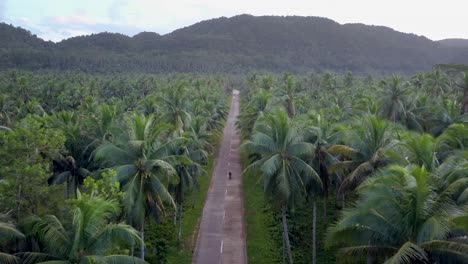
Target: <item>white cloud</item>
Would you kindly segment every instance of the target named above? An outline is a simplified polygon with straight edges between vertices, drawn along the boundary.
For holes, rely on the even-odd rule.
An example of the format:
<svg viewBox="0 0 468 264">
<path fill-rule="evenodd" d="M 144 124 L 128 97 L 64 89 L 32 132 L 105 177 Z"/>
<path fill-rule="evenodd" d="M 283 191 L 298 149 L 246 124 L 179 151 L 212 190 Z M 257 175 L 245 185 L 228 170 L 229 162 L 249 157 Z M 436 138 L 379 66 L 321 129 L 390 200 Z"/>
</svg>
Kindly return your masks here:
<svg viewBox="0 0 468 264">
<path fill-rule="evenodd" d="M 328 17 L 340 23 L 359 23 L 388 26 L 400 31 L 413 33 L 435 39 L 451 37 L 459 37 L 468 38 L 468 32 L 465 27 L 468 23 L 468 17 L 464 13 L 468 8 L 468 2 L 457 0 L 446 0 L 442 2 L 434 0 L 399 0 L 389 1 L 367 0 L 329 0 L 325 1 L 311 0 L 269 0 L 239 0 L 235 1 L 221 0 L 101 0 L 93 5 L 91 0 L 81 0 L 76 2 L 58 1 L 67 11 L 60 12 L 56 10 L 51 15 L 46 8 L 42 17 L 38 14 L 35 22 L 37 27 L 50 27 L 46 30 L 42 29 L 46 34 L 39 34 L 47 38 L 57 40 L 60 35 L 73 34 L 84 32 L 95 33 L 104 31 L 117 32 L 132 35 L 142 31 L 152 31 L 162 34 L 193 24 L 202 20 L 224 16 L 228 17 L 245 13 L 255 15 L 292 15 Z M 3 3 L 7 0 L 0 0 L 0 8 Z M 13 23 L 18 18 L 9 18 Z"/>
</svg>

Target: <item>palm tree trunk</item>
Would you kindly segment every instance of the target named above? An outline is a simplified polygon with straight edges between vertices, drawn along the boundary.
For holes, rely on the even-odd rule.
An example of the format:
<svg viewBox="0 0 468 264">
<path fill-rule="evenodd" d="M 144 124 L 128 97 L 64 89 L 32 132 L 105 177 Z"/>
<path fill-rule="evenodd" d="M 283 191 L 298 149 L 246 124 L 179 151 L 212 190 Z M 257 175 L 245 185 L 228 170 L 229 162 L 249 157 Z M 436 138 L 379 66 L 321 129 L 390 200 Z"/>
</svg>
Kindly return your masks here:
<svg viewBox="0 0 468 264">
<path fill-rule="evenodd" d="M 286 105 L 288 116 L 291 118 L 293 118 L 295 115 L 294 103 L 293 103 L 292 99 L 288 99 L 290 98 L 286 99 Z"/>
<path fill-rule="evenodd" d="M 283 238 L 282 245 L 282 263 L 285 264 L 286 262 L 286 257 L 285 242 L 285 238 L 284 229 L 282 232 L 282 240 Z"/>
<path fill-rule="evenodd" d="M 179 220 L 178 227 L 178 247 L 180 250 L 181 240 L 182 223 L 182 205 L 179 205 L 178 212 L 179 210 L 178 217 L 178 222 Z"/>
<path fill-rule="evenodd" d="M 314 199 L 313 206 L 313 217 L 312 236 L 312 264 L 316 264 L 316 231 L 317 233 L 316 228 L 317 210 L 317 205 L 315 200 Z"/>
<path fill-rule="evenodd" d="M 373 257 L 371 256 L 370 252 L 368 252 L 366 262 L 368 264 L 370 264 L 374 263 Z M 371 241 L 369 239 L 369 246 L 371 245 Z"/>
<path fill-rule="evenodd" d="M 16 220 L 18 223 L 21 218 L 20 214 L 21 210 L 21 201 L 22 191 L 22 187 L 21 182 L 18 186 L 17 192 L 16 203 Z"/>
<path fill-rule="evenodd" d="M 286 207 L 284 204 L 282 207 L 282 219 L 283 229 L 285 241 L 286 250 L 290 264 L 293 264 L 293 260 L 291 252 L 290 242 L 289 239 L 287 222 L 286 215 Z"/>
<path fill-rule="evenodd" d="M 141 228 L 140 234 L 142 242 L 140 245 L 140 257 L 143 261 L 145 257 L 145 253 L 144 238 L 144 223 Z"/>
<path fill-rule="evenodd" d="M 468 113 L 468 87 L 466 87 L 463 91 L 463 99 L 462 110 L 462 114 L 464 114 Z"/>
</svg>

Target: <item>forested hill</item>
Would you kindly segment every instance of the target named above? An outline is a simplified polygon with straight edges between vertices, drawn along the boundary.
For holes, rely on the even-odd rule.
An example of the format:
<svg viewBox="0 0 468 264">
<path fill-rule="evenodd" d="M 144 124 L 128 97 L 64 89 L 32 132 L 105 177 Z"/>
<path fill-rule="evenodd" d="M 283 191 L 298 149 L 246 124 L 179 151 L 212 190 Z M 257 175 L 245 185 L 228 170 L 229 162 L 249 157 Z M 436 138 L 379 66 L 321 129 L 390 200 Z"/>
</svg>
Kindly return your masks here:
<svg viewBox="0 0 468 264">
<path fill-rule="evenodd" d="M 410 73 L 430 69 L 434 64 L 449 63 L 468 63 L 468 45 L 454 45 L 449 41 L 436 42 L 421 36 L 398 32 L 386 27 L 357 24 L 339 24 L 329 19 L 316 17 L 292 17 L 239 15 L 231 18 L 218 18 L 200 22 L 165 35 L 148 32 L 142 32 L 132 37 L 114 33 L 102 33 L 68 39 L 58 43 L 46 42 L 26 30 L 2 23 L 0 25 L 0 70 L 15 68 L 28 69 L 82 70 L 88 72 L 125 72 L 129 71 L 150 72 L 221 72 L 240 73 L 254 70 L 261 71 L 281 72 L 285 71 L 301 73 L 315 71 L 321 72 L 327 70 L 339 72 L 350 71 L 357 73 L 386 73 L 395 72 Z"/>
</svg>

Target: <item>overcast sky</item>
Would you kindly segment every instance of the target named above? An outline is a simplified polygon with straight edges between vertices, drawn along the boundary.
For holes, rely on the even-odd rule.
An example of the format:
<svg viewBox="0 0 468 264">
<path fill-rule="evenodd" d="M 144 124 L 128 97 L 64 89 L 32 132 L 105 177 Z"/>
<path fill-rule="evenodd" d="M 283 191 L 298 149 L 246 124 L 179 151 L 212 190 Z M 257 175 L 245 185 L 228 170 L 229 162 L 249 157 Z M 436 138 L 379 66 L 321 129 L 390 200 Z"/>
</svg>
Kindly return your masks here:
<svg viewBox="0 0 468 264">
<path fill-rule="evenodd" d="M 265 15 L 291 15 L 327 17 L 341 23 L 353 23 L 357 22 L 366 24 L 387 26 L 399 31 L 423 35 L 431 39 L 436 40 L 447 38 L 468 38 L 468 0 L 353 0 L 239 0 L 235 1 L 213 0 L 60 0 L 0 0 L 0 21 L 23 27 L 47 40 L 57 41 L 74 36 L 106 31 L 122 33 L 131 36 L 142 31 L 149 31 L 165 34 L 181 27 L 185 27 L 202 20 L 224 16 L 229 17 L 240 14 Z"/>
</svg>

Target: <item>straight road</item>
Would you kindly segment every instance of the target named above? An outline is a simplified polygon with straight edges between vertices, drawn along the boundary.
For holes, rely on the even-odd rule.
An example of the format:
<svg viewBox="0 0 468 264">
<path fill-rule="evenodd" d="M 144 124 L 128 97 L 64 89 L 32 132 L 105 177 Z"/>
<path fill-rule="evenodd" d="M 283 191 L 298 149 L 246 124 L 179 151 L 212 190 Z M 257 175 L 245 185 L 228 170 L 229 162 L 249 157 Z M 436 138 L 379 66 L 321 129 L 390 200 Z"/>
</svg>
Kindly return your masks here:
<svg viewBox="0 0 468 264">
<path fill-rule="evenodd" d="M 242 184 L 240 158 L 239 152 L 240 138 L 235 126 L 235 122 L 239 112 L 239 92 L 235 90 L 233 92 L 231 106 L 224 130 L 222 140 L 204 207 L 195 249 L 192 260 L 192 264 L 247 264 L 245 234 Z M 230 170 L 232 174 L 232 179 L 228 179 L 228 173 Z"/>
</svg>

